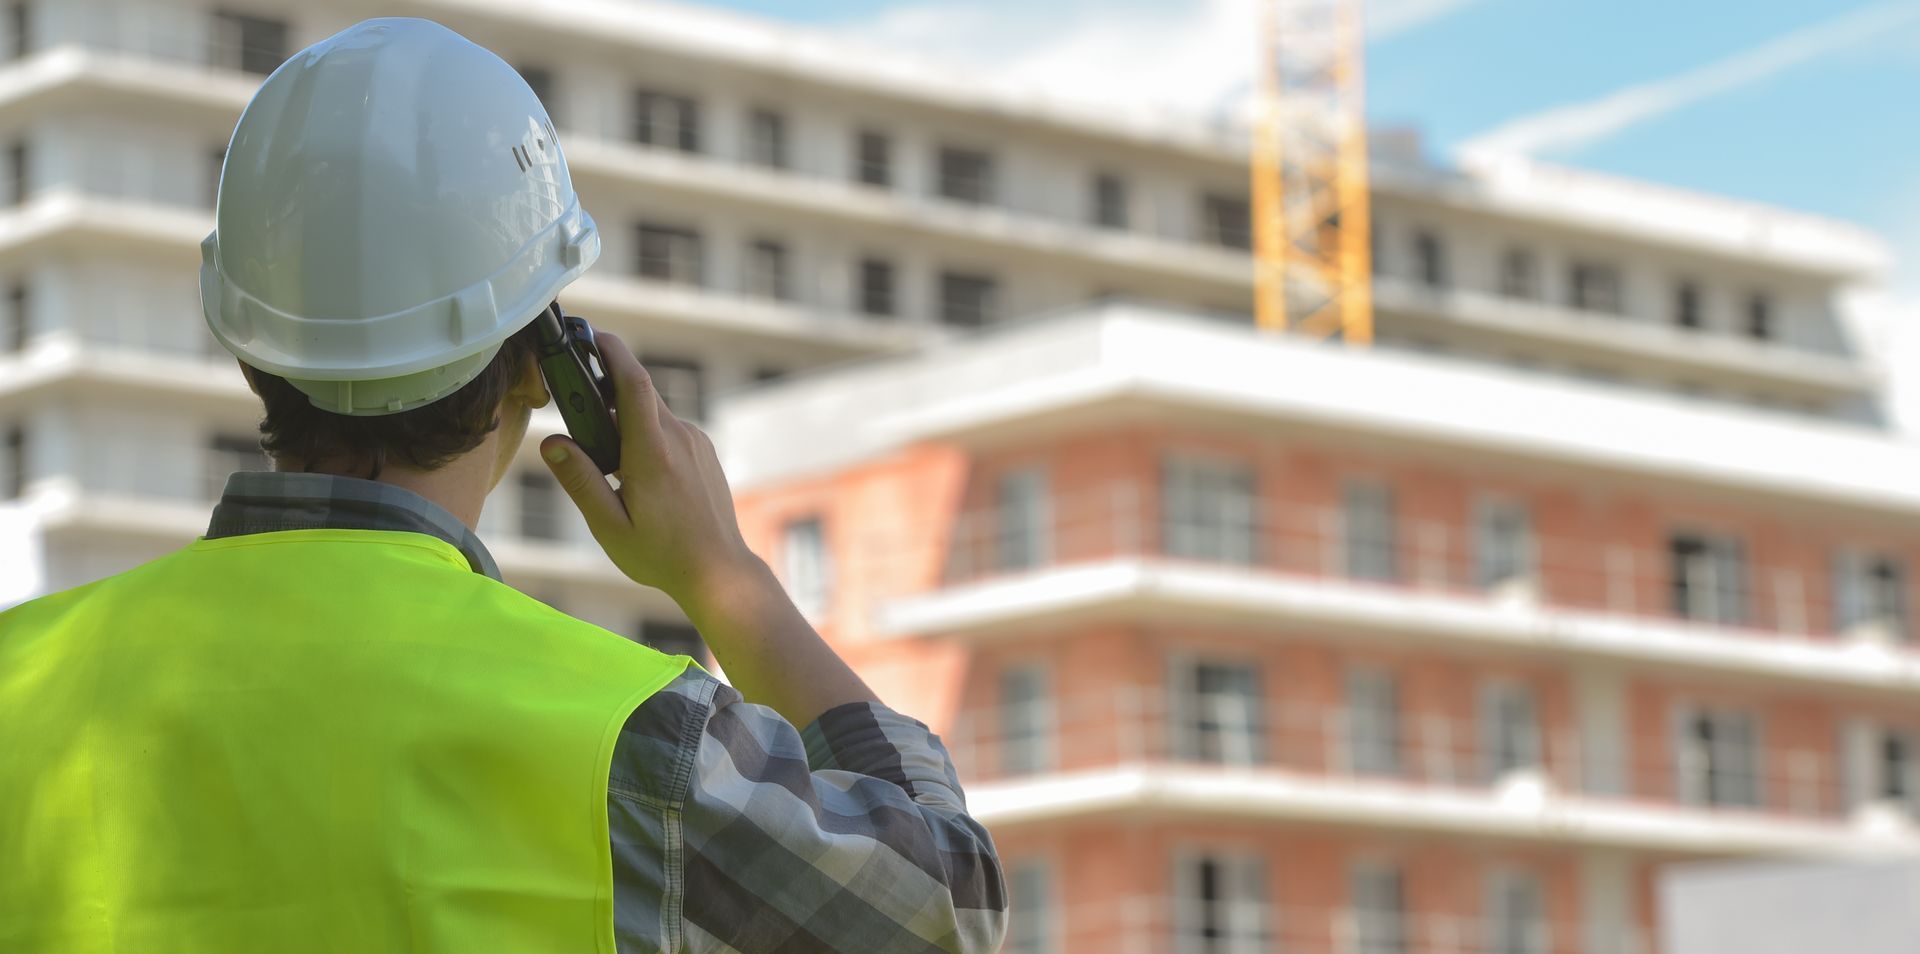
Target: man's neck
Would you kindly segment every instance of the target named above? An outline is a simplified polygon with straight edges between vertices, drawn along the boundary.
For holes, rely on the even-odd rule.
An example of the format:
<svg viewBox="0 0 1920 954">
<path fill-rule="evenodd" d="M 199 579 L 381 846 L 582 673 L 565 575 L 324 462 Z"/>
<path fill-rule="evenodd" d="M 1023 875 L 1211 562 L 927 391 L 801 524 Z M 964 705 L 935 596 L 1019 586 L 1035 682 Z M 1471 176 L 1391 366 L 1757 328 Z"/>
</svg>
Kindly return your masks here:
<svg viewBox="0 0 1920 954">
<path fill-rule="evenodd" d="M 496 439 L 490 434 L 488 440 L 480 447 L 439 468 L 429 471 L 389 463 L 382 467 L 375 480 L 414 492 L 446 510 L 470 529 L 476 530 L 486 496 L 492 490 L 496 452 Z M 323 461 L 312 465 L 281 468 L 367 479 L 372 469 L 364 463 L 355 465 L 340 461 Z"/>
</svg>

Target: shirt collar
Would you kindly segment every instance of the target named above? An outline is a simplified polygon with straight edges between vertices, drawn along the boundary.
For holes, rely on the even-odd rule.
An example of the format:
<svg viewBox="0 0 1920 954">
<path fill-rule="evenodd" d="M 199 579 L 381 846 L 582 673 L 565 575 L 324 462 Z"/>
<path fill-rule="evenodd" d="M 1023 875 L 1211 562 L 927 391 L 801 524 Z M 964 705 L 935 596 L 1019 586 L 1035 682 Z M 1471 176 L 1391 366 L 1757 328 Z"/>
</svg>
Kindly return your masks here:
<svg viewBox="0 0 1920 954">
<path fill-rule="evenodd" d="M 209 539 L 288 530 L 333 529 L 417 532 L 433 536 L 455 547 L 467 560 L 473 571 L 499 581 L 502 575 L 487 549 L 467 526 L 443 508 L 415 492 L 390 484 L 329 474 L 284 472 L 240 472 L 231 474 L 221 498 L 214 509 L 206 535 Z"/>
</svg>

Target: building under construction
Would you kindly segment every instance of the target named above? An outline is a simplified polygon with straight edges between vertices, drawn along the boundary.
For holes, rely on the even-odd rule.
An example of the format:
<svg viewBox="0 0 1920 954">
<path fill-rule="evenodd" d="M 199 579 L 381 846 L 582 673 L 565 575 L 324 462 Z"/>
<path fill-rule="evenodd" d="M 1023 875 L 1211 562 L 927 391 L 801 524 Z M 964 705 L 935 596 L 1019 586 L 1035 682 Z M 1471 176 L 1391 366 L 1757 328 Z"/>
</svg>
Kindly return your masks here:
<svg viewBox="0 0 1920 954">
<path fill-rule="evenodd" d="M 292 51 L 373 14 L 431 16 L 509 58 L 548 104 L 606 253 L 565 304 L 634 343 L 673 410 L 716 431 L 750 538 L 823 631 L 887 699 L 942 733 L 1004 855 L 1016 911 L 1010 951 L 1362 954 L 1655 954 L 1661 871 L 1684 860 L 1870 854 L 1919 848 L 1920 655 L 1913 649 L 1913 568 L 1920 555 L 1920 450 L 1887 432 L 1880 329 L 1847 295 L 1887 266 L 1885 249 L 1853 228 L 1784 211 L 1527 163 L 1452 169 L 1426 162 L 1406 136 L 1375 136 L 1366 170 L 1367 242 L 1341 259 L 1369 261 L 1364 334 L 1343 317 L 1291 335 L 1256 331 L 1255 212 L 1286 209 L 1248 169 L 1259 136 L 1237 125 L 1074 109 L 747 19 L 625 0 L 548 5 L 488 0 L 196 3 L 167 0 L 65 0 L 0 5 L 0 605 L 85 582 L 168 552 L 197 536 L 229 470 L 259 466 L 255 398 L 201 324 L 195 278 L 227 135 L 260 79 Z M 479 527 L 511 583 L 581 618 L 673 651 L 701 651 L 668 599 L 632 586 L 599 552 L 529 445 Z"/>
</svg>

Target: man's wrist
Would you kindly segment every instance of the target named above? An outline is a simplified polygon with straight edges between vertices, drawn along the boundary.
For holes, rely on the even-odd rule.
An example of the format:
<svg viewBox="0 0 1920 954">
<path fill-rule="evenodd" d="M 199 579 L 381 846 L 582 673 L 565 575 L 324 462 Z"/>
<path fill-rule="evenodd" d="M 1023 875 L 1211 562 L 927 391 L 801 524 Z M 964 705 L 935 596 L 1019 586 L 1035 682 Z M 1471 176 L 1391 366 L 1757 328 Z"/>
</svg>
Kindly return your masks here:
<svg viewBox="0 0 1920 954">
<path fill-rule="evenodd" d="M 784 595 L 784 590 L 765 560 L 742 546 L 737 552 L 724 555 L 692 576 L 684 592 L 673 595 L 683 612 L 697 627 L 705 620 L 719 621 L 716 617 L 722 614 L 736 614 L 762 603 L 769 592 Z"/>
</svg>

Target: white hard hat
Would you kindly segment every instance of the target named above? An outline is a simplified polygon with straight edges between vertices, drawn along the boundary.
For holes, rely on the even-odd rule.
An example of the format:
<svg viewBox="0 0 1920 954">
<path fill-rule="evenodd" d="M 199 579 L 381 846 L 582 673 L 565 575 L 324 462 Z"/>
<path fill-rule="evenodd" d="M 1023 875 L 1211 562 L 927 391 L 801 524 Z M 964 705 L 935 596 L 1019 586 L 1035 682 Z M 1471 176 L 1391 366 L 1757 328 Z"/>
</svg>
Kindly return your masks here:
<svg viewBox="0 0 1920 954">
<path fill-rule="evenodd" d="M 550 120 L 524 79 L 499 57 L 435 22 L 385 17 L 359 23 L 294 55 L 265 81 L 239 119 L 219 181 L 215 231 L 202 243 L 201 292 L 203 310 L 214 337 L 247 365 L 286 378 L 323 410 L 356 415 L 389 414 L 424 405 L 454 391 L 481 372 L 506 338 L 527 324 L 597 259 L 601 247 L 596 225 L 580 206 Z"/>
</svg>

